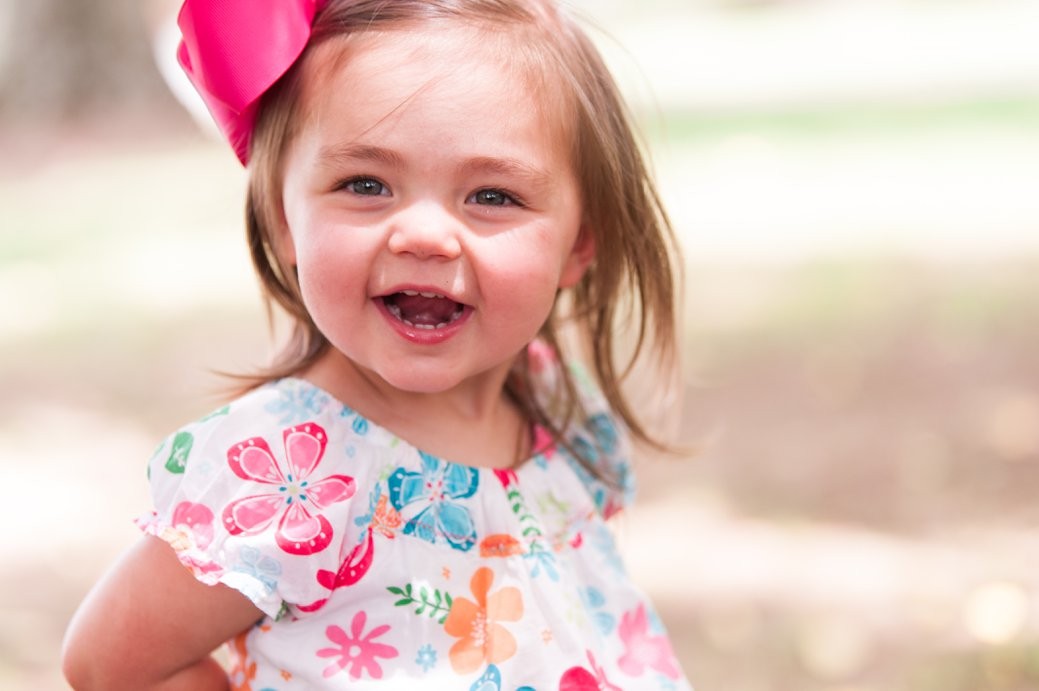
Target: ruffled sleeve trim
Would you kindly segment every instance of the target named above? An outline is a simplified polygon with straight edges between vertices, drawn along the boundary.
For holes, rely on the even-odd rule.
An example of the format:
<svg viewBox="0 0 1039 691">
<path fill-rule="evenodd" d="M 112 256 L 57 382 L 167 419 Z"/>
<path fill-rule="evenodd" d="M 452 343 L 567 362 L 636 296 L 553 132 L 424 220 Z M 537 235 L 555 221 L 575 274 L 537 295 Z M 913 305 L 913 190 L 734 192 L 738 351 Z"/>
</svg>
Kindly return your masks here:
<svg viewBox="0 0 1039 691">
<path fill-rule="evenodd" d="M 224 583 L 242 593 L 267 615 L 275 618 L 289 607 L 302 612 L 319 608 L 335 586 L 346 557 L 369 538 L 359 523 L 368 510 L 368 490 L 393 459 L 383 457 L 365 447 L 366 423 L 353 411 L 301 380 L 281 380 L 253 391 L 222 410 L 176 432 L 161 445 L 148 466 L 154 512 L 138 521 L 140 529 L 171 544 L 181 562 L 204 584 Z"/>
<path fill-rule="evenodd" d="M 274 619 L 280 618 L 287 604 L 271 590 L 271 583 L 257 576 L 240 571 L 228 571 L 205 551 L 199 548 L 186 526 L 175 527 L 161 520 L 156 512 L 151 512 L 135 520 L 136 525 L 146 534 L 159 538 L 165 542 L 173 549 L 181 564 L 190 571 L 197 580 L 207 585 L 213 586 L 221 583 L 241 593 L 266 615 Z"/>
</svg>

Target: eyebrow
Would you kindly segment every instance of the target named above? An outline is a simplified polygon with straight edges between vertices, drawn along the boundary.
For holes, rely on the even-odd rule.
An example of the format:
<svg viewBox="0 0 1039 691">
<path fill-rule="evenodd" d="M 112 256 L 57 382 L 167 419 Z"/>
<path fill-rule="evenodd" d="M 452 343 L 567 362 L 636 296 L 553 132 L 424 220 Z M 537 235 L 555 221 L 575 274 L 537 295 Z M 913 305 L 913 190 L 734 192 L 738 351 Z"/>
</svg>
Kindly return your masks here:
<svg viewBox="0 0 1039 691">
<path fill-rule="evenodd" d="M 540 188 L 550 185 L 552 177 L 548 171 L 519 160 L 511 158 L 481 157 L 469 158 L 459 166 L 459 170 L 464 173 L 480 173 L 495 174 L 510 177 L 518 177 L 530 184 Z"/>
<path fill-rule="evenodd" d="M 455 169 L 462 174 L 487 174 L 518 178 L 537 188 L 549 187 L 553 178 L 548 171 L 515 158 L 505 157 L 477 156 L 462 161 Z M 404 157 L 396 151 L 373 145 L 351 143 L 343 145 L 330 145 L 321 148 L 318 155 L 318 165 L 334 167 L 338 164 L 362 162 L 378 163 L 397 169 L 406 167 Z"/>
<path fill-rule="evenodd" d="M 333 166 L 338 163 L 349 162 L 366 162 L 381 163 L 391 167 L 398 168 L 404 167 L 403 157 L 391 150 L 376 146 L 350 143 L 351 144 L 322 147 L 318 155 L 318 164 L 325 166 Z"/>
</svg>

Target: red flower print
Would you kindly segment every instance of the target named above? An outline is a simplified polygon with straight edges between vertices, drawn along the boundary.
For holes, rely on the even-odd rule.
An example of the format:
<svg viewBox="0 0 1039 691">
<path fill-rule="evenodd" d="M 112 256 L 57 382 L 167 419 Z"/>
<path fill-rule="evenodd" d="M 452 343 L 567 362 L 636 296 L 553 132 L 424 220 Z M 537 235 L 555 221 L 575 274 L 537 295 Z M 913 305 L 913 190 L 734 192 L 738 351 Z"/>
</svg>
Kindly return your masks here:
<svg viewBox="0 0 1039 691">
<path fill-rule="evenodd" d="M 672 679 L 677 679 L 681 677 L 669 640 L 664 635 L 651 635 L 648 630 L 648 621 L 644 605 L 640 604 L 635 610 L 624 613 L 618 626 L 618 632 L 625 646 L 625 652 L 618 660 L 618 666 L 625 673 L 632 676 L 641 676 L 647 667 L 657 671 Z"/>
<path fill-rule="evenodd" d="M 577 666 L 566 671 L 560 681 L 560 691 L 621 691 L 620 687 L 613 684 L 606 678 L 603 669 L 596 662 L 593 654 L 590 650 L 586 652 L 590 666 L 594 673 L 585 668 Z"/>
<path fill-rule="evenodd" d="M 373 640 L 389 631 L 391 627 L 385 624 L 374 628 L 366 635 L 362 635 L 366 620 L 366 613 L 360 610 L 352 619 L 350 635 L 346 633 L 341 627 L 333 625 L 326 628 L 326 635 L 330 641 L 339 647 L 323 648 L 316 653 L 319 657 L 330 658 L 339 657 L 325 669 L 323 675 L 328 678 L 348 668 L 351 679 L 359 679 L 366 671 L 373 680 L 382 678 L 382 669 L 376 658 L 396 658 L 400 653 L 393 647 Z"/>
<path fill-rule="evenodd" d="M 356 487 L 353 478 L 345 475 L 331 475 L 313 483 L 309 479 L 321 461 L 327 444 L 327 436 L 323 428 L 312 422 L 283 430 L 286 473 L 262 437 L 255 437 L 236 444 L 227 453 L 229 467 L 240 478 L 274 487 L 275 491 L 241 498 L 228 504 L 222 514 L 223 524 L 230 534 L 256 534 L 265 531 L 278 518 L 275 538 L 278 545 L 287 553 L 300 555 L 312 554 L 324 550 L 333 539 L 333 528 L 321 512 L 332 504 L 344 501 L 353 496 Z"/>
<path fill-rule="evenodd" d="M 494 469 L 493 472 L 504 488 L 508 488 L 518 482 L 518 477 L 516 473 L 513 469 Z"/>
</svg>

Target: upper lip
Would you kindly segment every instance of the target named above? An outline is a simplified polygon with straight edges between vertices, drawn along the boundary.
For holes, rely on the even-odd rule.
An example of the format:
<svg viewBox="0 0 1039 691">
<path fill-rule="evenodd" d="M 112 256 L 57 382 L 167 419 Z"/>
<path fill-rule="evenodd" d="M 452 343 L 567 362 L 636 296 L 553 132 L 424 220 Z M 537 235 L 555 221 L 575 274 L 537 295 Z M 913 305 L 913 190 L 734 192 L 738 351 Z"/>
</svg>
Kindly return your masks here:
<svg viewBox="0 0 1039 691">
<path fill-rule="evenodd" d="M 425 297 L 435 297 L 447 299 L 463 305 L 467 304 L 466 302 L 453 295 L 434 286 L 428 286 L 412 285 L 401 285 L 379 293 L 376 298 L 385 298 L 398 293 L 402 293 L 412 295 L 421 295 Z"/>
</svg>

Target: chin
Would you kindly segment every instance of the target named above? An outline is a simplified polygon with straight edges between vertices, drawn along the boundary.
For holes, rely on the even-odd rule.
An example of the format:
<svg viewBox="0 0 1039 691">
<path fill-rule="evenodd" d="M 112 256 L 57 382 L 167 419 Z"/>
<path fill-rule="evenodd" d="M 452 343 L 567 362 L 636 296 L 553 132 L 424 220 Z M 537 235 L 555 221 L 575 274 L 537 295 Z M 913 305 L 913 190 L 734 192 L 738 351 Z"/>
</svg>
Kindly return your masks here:
<svg viewBox="0 0 1039 691">
<path fill-rule="evenodd" d="M 448 391 L 459 385 L 462 381 L 460 377 L 443 371 L 436 372 L 414 371 L 403 371 L 398 367 L 389 372 L 378 372 L 379 376 L 388 384 L 399 391 L 418 394 L 436 394 Z"/>
</svg>

